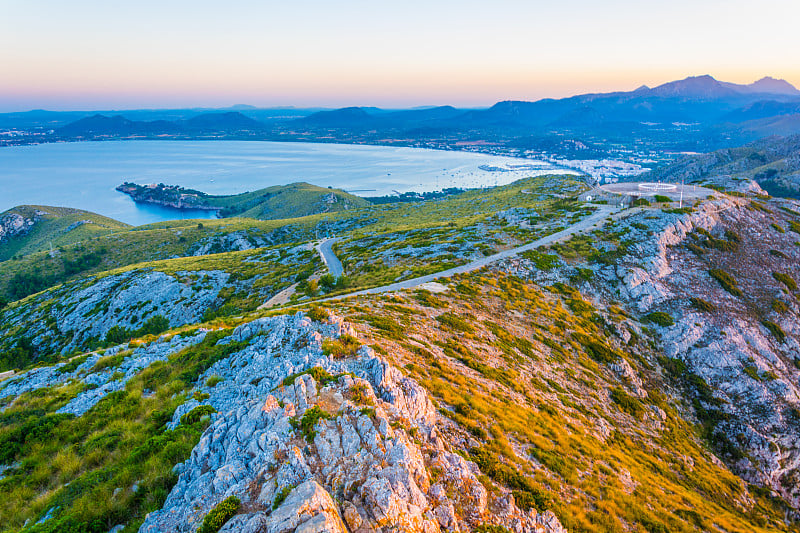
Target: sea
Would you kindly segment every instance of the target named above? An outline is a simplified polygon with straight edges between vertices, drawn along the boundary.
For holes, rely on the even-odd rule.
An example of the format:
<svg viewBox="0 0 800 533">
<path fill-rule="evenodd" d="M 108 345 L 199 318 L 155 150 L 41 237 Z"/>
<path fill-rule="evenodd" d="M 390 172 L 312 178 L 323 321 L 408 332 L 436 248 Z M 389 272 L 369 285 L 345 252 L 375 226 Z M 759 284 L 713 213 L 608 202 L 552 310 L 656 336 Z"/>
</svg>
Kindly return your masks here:
<svg viewBox="0 0 800 533">
<path fill-rule="evenodd" d="M 412 191 L 427 192 L 451 187 L 474 188 L 503 185 L 532 175 L 577 173 L 542 161 L 468 152 L 395 147 L 313 143 L 246 141 L 215 141 L 128 140 L 118 141 L 58 143 L 0 148 L 0 213 L 12 207 L 24 204 L 72 207 L 91 211 L 134 225 L 184 218 L 212 218 L 215 213 L 206 211 L 183 211 L 134 203 L 128 196 L 116 191 L 114 187 L 126 181 L 142 184 L 161 183 L 186 187 L 212 194 L 233 194 L 302 181 L 320 186 L 340 188 L 359 196 L 381 196 Z"/>
</svg>

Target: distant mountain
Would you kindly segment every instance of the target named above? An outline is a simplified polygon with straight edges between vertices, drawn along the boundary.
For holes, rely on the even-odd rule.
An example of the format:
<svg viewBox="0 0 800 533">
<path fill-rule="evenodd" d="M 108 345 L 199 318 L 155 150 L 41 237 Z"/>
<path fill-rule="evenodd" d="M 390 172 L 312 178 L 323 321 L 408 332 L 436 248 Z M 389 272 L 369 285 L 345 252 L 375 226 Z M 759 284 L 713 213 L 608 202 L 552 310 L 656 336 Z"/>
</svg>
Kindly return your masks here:
<svg viewBox="0 0 800 533">
<path fill-rule="evenodd" d="M 357 107 L 350 107 L 329 111 L 320 111 L 309 116 L 295 120 L 293 124 L 312 127 L 333 128 L 358 128 L 373 127 L 383 122 L 378 118 L 368 113 L 365 109 Z"/>
<path fill-rule="evenodd" d="M 250 131 L 264 131 L 265 125 L 238 112 L 223 112 L 221 113 L 205 113 L 181 122 L 181 126 L 186 130 L 196 130 L 208 132 L 218 131 L 225 132 Z"/>
<path fill-rule="evenodd" d="M 104 136 L 121 137 L 141 135 L 186 134 L 204 134 L 250 132 L 262 132 L 266 129 L 265 125 L 238 112 L 222 112 L 220 113 L 204 113 L 186 120 L 172 121 L 168 120 L 138 121 L 130 120 L 120 115 L 110 117 L 98 114 L 72 122 L 56 130 L 57 134 L 63 137 L 83 137 Z"/>
<path fill-rule="evenodd" d="M 138 111 L 106 113 L 83 117 L 56 130 L 57 139 L 79 139 L 171 136 L 181 138 L 233 137 L 278 140 L 407 144 L 457 147 L 463 142 L 490 142 L 495 146 L 513 147 L 522 150 L 545 150 L 567 139 L 570 146 L 592 146 L 609 157 L 618 146 L 632 146 L 657 152 L 708 151 L 740 145 L 771 135 L 792 135 L 800 131 L 800 91 L 785 80 L 765 77 L 750 84 L 738 84 L 720 81 L 708 74 L 665 83 L 652 88 L 643 85 L 632 91 L 584 94 L 567 98 L 532 101 L 501 101 L 486 109 L 458 109 L 451 106 L 428 107 L 405 110 L 380 109 L 373 107 L 349 107 L 333 110 L 253 109 L 243 106 L 210 112 L 206 110 Z M 56 120 L 45 111 L 19 120 Z M 0 144 L 14 142 L 0 138 Z M 41 137 L 30 140 L 41 143 Z"/>
<path fill-rule="evenodd" d="M 800 91 L 784 79 L 776 79 L 768 76 L 748 85 L 741 85 L 723 82 L 724 85 L 742 93 L 777 94 L 795 96 L 800 96 Z"/>
</svg>

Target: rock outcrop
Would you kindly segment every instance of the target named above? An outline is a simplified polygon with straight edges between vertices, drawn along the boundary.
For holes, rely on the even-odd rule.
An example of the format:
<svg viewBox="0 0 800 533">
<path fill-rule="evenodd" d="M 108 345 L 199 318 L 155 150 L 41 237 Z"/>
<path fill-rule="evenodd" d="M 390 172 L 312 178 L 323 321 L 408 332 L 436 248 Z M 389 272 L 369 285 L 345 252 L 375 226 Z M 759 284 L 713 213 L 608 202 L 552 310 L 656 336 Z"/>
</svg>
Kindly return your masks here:
<svg viewBox="0 0 800 533">
<path fill-rule="evenodd" d="M 160 511 L 149 514 L 140 532 L 195 531 L 210 508 L 232 494 L 242 500 L 241 512 L 227 523 L 222 531 L 271 532 L 337 532 L 400 531 L 409 532 L 470 531 L 482 523 L 500 525 L 514 532 L 563 532 L 553 513 L 521 512 L 510 493 L 490 495 L 479 480 L 479 467 L 463 458 L 441 430 L 450 422 L 440 416 L 424 389 L 364 346 L 352 357 L 333 358 L 322 352 L 322 338 L 356 333 L 346 324 L 335 318 L 319 324 L 299 314 L 257 320 L 238 327 L 229 340 L 250 342 L 246 348 L 215 364 L 200 378 L 198 388 L 210 396 L 204 402 L 219 411 L 188 459 L 176 468 L 180 478 Z M 198 403 L 192 400 L 174 413 L 173 424 Z M 221 378 L 212 388 L 204 384 L 211 375 Z"/>
</svg>

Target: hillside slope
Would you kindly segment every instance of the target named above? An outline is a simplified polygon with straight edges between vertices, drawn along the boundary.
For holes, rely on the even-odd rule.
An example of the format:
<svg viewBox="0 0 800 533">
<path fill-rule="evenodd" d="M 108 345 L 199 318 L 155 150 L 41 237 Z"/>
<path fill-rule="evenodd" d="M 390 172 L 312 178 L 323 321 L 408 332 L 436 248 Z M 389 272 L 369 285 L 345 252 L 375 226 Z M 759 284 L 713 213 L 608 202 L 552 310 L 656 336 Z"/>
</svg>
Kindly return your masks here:
<svg viewBox="0 0 800 533">
<path fill-rule="evenodd" d="M 18 206 L 0 214 L 0 261 L 37 252 L 68 245 L 102 235 L 107 235 L 117 230 L 128 229 L 128 225 L 101 215 L 73 208 L 46 206 Z"/>
<path fill-rule="evenodd" d="M 786 137 L 771 137 L 740 147 L 685 157 L 661 169 L 648 173 L 648 179 L 678 182 L 684 180 L 688 182 L 713 181 L 718 178 L 729 181 L 732 179 L 745 181 L 754 180 L 769 193 L 774 195 L 798 197 L 800 193 L 800 135 Z"/>
<path fill-rule="evenodd" d="M 198 531 L 214 522 L 226 531 L 430 532 L 760 532 L 797 531 L 799 517 L 800 307 L 800 204 L 765 197 L 754 183 L 748 195 L 715 194 L 683 209 L 663 203 L 620 211 L 566 240 L 414 289 L 348 297 L 353 291 L 468 262 L 581 222 L 596 208 L 573 200 L 583 186 L 567 177 L 544 177 L 419 204 L 391 205 L 289 221 L 286 242 L 211 254 L 209 237 L 230 245 L 220 223 L 213 235 L 187 232 L 187 244 L 201 255 L 139 263 L 77 279 L 10 304 L 0 312 L 0 340 L 11 375 L 0 381 L 0 530 L 32 533 Z M 333 227 L 347 278 L 328 278 L 308 233 Z M 263 306 L 285 288 L 295 290 L 286 307 Z"/>
<path fill-rule="evenodd" d="M 218 211 L 219 216 L 223 218 L 238 216 L 263 220 L 292 218 L 366 207 L 370 205 L 368 201 L 340 190 L 320 187 L 305 183 L 295 183 L 287 185 L 275 186 L 235 195 L 210 195 L 199 191 L 161 184 L 147 185 L 139 185 L 132 183 L 124 183 L 116 189 L 131 196 L 135 202 L 154 204 L 177 209 L 204 209 Z"/>
</svg>

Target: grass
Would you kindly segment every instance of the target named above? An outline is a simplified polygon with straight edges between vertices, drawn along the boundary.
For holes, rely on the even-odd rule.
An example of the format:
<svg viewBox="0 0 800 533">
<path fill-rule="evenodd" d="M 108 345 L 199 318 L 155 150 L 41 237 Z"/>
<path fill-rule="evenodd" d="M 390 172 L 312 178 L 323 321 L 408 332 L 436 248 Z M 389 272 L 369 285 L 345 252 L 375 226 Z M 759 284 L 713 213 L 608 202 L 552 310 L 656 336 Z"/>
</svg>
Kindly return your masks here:
<svg viewBox="0 0 800 533">
<path fill-rule="evenodd" d="M 604 329 L 601 321 L 574 313 L 565 302 L 575 294 L 566 288 L 547 292 L 511 276 L 478 273 L 453 280 L 458 289 L 438 296 L 451 308 L 470 307 L 475 331 L 468 336 L 439 324 L 434 315 L 415 314 L 403 338 L 422 339 L 443 349 L 444 357 L 430 350 L 412 350 L 407 341 L 390 339 L 365 319 L 380 309 L 387 320 L 399 323 L 405 314 L 388 308 L 380 297 L 361 301 L 348 319 L 361 319 L 375 341 L 429 391 L 442 411 L 479 445 L 464 452 L 481 463 L 482 481 L 491 495 L 499 484 L 514 492 L 515 500 L 541 510 L 549 505 L 570 532 L 618 532 L 624 529 L 689 533 L 696 530 L 695 519 L 737 533 L 785 530 L 781 510 L 768 499 L 757 497 L 753 511 L 742 511 L 736 502 L 747 490 L 741 480 L 708 459 L 708 443 L 698 436 L 698 431 L 654 391 L 666 389 L 666 383 L 645 382 L 650 398 L 639 399 L 629 395 L 591 356 L 610 363 L 623 356 L 635 366 L 651 357 L 647 342 L 625 347 Z M 689 373 L 681 360 L 666 360 L 677 380 L 686 382 L 691 396 L 709 407 L 718 405 L 709 384 Z M 661 431 L 654 431 L 646 412 L 656 402 L 668 414 Z M 599 416 L 612 426 L 612 435 L 604 440 L 594 437 L 593 422 Z M 627 491 L 616 476 L 624 468 L 638 484 L 633 492 Z M 494 371 L 469 373 L 460 367 L 464 360 L 488 367 Z M 694 467 L 688 470 L 674 452 L 677 448 L 694 460 Z M 597 392 L 601 386 L 611 391 L 609 403 Z M 514 371 L 518 376 L 505 380 L 504 373 Z M 531 460 L 521 456 L 519 450 L 529 450 Z M 336 311 L 348 315 L 348 304 Z M 502 315 L 502 326 L 490 321 Z"/>
</svg>

